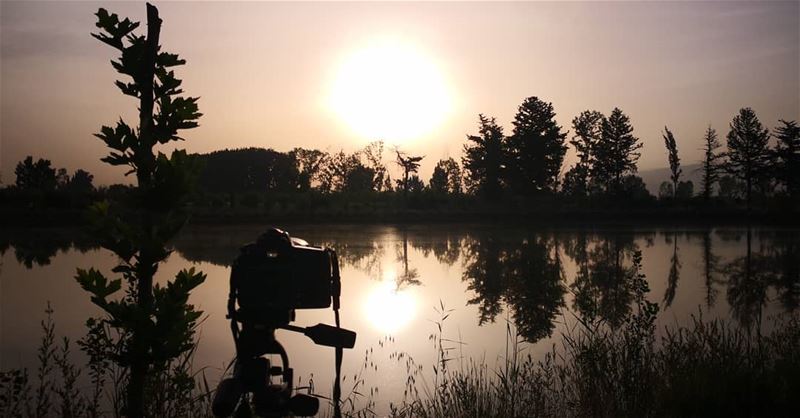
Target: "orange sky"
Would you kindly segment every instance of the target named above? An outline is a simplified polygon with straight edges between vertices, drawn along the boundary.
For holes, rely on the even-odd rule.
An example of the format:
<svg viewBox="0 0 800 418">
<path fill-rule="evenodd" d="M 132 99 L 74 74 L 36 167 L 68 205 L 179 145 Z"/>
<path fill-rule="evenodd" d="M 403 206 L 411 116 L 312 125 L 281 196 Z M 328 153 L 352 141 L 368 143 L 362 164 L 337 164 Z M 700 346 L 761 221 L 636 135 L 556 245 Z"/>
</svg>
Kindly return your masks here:
<svg viewBox="0 0 800 418">
<path fill-rule="evenodd" d="M 567 130 L 573 117 L 586 108 L 608 112 L 617 105 L 631 117 L 637 135 L 645 142 L 639 169 L 665 166 L 666 157 L 660 132 L 666 123 L 675 134 L 685 164 L 699 160 L 700 136 L 710 122 L 724 139 L 730 120 L 740 107 L 751 106 L 769 128 L 780 120 L 800 117 L 800 2 L 761 2 L 375 3 L 320 3 L 180 2 L 158 3 L 164 23 L 161 39 L 164 50 L 179 53 L 189 64 L 177 69 L 187 93 L 201 97 L 201 127 L 185 133 L 187 141 L 178 145 L 192 152 L 251 146 L 288 150 L 296 146 L 351 151 L 367 143 L 325 104 L 338 68 L 346 58 L 374 40 L 394 39 L 434 61 L 450 93 L 451 110 L 435 129 L 410 140 L 386 140 L 416 154 L 426 154 L 421 174 L 426 181 L 437 159 L 449 156 L 459 159 L 466 134 L 475 132 L 478 112 L 494 116 L 510 131 L 510 122 L 522 98 L 535 95 L 554 103 L 559 123 Z M 98 7 L 143 21 L 144 3 L 36 2 L 0 2 L 0 160 L 3 184 L 14 183 L 13 166 L 27 155 L 49 158 L 58 167 L 89 169 L 99 184 L 121 181 L 123 169 L 104 166 L 99 161 L 106 151 L 92 133 L 121 116 L 134 123 L 135 100 L 121 95 L 113 85 L 117 75 L 108 63 L 115 51 L 90 37 Z"/>
</svg>

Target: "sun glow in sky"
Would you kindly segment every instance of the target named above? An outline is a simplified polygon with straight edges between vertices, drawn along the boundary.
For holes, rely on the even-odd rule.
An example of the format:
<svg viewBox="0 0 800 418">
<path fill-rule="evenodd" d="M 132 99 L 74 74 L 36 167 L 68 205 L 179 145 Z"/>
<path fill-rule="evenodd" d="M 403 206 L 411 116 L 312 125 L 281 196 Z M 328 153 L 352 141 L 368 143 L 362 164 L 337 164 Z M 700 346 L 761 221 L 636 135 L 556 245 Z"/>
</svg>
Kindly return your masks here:
<svg viewBox="0 0 800 418">
<path fill-rule="evenodd" d="M 384 275 L 383 280 L 375 285 L 365 300 L 364 313 L 374 328 L 386 334 L 391 334 L 401 330 L 413 320 L 416 314 L 417 304 L 415 297 L 410 293 L 410 289 L 397 289 L 396 280 L 396 273 L 388 270 Z"/>
<path fill-rule="evenodd" d="M 329 105 L 332 111 L 358 135 L 368 140 L 382 139 L 392 142 L 401 142 L 420 137 L 443 123 L 451 110 L 451 95 L 447 87 L 445 78 L 433 59 L 417 48 L 405 43 L 391 40 L 382 40 L 372 42 L 351 54 L 340 65 L 330 92 Z"/>
<path fill-rule="evenodd" d="M 752 107 L 766 126 L 773 128 L 779 119 L 794 120 L 800 112 L 799 3 L 795 1 L 617 2 L 570 1 L 558 2 L 158 2 L 163 21 L 161 42 L 165 51 L 181 54 L 188 64 L 174 69 L 187 95 L 200 97 L 200 127 L 182 133 L 187 140 L 173 145 L 191 152 L 204 153 L 227 148 L 265 147 L 284 152 L 299 147 L 350 153 L 379 138 L 414 155 L 426 155 L 418 174 L 427 183 L 439 158 L 461 158 L 467 135 L 477 134 L 478 113 L 495 118 L 508 135 L 518 106 L 526 97 L 535 96 L 553 103 L 558 124 L 572 136 L 571 120 L 585 109 L 607 113 L 619 106 L 629 117 L 643 145 L 639 171 L 667 166 L 662 135 L 665 124 L 675 133 L 683 163 L 692 164 L 702 160 L 699 141 L 709 124 L 716 128 L 723 143 L 731 119 L 741 107 Z M 50 159 L 55 167 L 92 172 L 96 186 L 130 181 L 123 169 L 100 162 L 109 150 L 92 135 L 104 124 L 114 124 L 120 117 L 136 125 L 136 103 L 113 87 L 114 80 L 125 80 L 109 64 L 116 51 L 92 38 L 98 6 L 142 23 L 146 17 L 144 4 L 135 2 L 37 1 L 0 1 L 0 182 L 13 184 L 15 165 L 27 156 Z M 571 146 L 561 171 L 567 171 L 577 160 Z M 393 169 L 392 154 L 384 153 L 384 163 Z M 144 22 L 137 33 L 146 33 Z"/>
</svg>

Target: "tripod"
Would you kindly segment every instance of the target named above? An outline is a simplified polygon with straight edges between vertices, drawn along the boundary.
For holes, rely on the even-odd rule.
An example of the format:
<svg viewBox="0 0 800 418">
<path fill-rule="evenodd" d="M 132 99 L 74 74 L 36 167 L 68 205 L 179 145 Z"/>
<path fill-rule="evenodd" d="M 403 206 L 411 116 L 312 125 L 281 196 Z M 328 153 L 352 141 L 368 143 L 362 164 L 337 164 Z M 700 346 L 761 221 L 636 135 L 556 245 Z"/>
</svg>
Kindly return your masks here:
<svg viewBox="0 0 800 418">
<path fill-rule="evenodd" d="M 290 415 L 305 416 L 315 415 L 319 408 L 318 398 L 303 394 L 293 394 L 293 370 L 290 366 L 288 354 L 283 346 L 275 337 L 275 330 L 279 328 L 305 334 L 316 344 L 340 349 L 354 347 L 356 334 L 351 331 L 322 324 L 309 327 L 294 326 L 282 321 L 272 324 L 244 319 L 241 330 L 236 322 L 232 320 L 237 351 L 232 378 L 224 379 L 220 384 L 211 409 L 216 417 L 227 417 L 236 411 L 236 416 L 250 416 L 250 406 L 249 397 L 251 393 L 256 415 L 267 417 L 282 417 Z M 280 366 L 273 365 L 264 355 L 278 355 L 282 361 Z M 272 377 L 281 376 L 280 383 L 272 383 Z M 293 320 L 294 312 L 286 312 Z M 278 316 L 266 314 L 274 320 Z M 236 316 L 243 317 L 241 309 Z"/>
</svg>

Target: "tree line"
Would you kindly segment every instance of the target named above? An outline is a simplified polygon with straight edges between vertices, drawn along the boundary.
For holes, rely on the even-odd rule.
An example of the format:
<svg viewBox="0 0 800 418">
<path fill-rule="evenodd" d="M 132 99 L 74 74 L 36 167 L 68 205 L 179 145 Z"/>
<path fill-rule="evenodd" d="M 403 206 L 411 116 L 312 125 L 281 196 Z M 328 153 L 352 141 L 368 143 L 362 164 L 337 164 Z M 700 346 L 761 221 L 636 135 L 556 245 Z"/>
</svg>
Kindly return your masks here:
<svg viewBox="0 0 800 418">
<path fill-rule="evenodd" d="M 780 120 L 772 132 L 761 123 L 753 109 L 747 107 L 741 109 L 731 122 L 724 151 L 715 129 L 709 125 L 702 138 L 703 159 L 701 163 L 701 187 L 698 195 L 708 201 L 717 189 L 718 196 L 736 197 L 744 199 L 748 208 L 755 197 L 783 196 L 795 201 L 800 195 L 800 128 L 796 121 Z M 677 197 L 681 194 L 681 186 L 686 184 L 684 194 L 692 195 L 692 184 L 688 182 L 680 182 L 682 171 L 676 143 L 673 133 L 665 126 L 663 136 L 668 153 L 671 183 L 662 183 L 660 195 Z M 774 145 L 769 144 L 774 137 Z"/>
<path fill-rule="evenodd" d="M 395 147 L 389 150 L 383 141 L 375 141 L 352 153 L 298 147 L 286 152 L 260 148 L 227 149 L 193 156 L 200 164 L 198 186 L 201 196 L 229 195 L 220 204 L 232 206 L 237 199 L 247 206 L 257 205 L 261 193 L 289 195 L 300 193 L 360 195 L 367 199 L 378 194 L 401 195 L 403 203 L 420 195 L 475 198 L 491 202 L 504 197 L 534 198 L 548 196 L 569 200 L 654 200 L 637 171 L 643 141 L 635 135 L 632 121 L 620 108 L 614 108 L 608 115 L 596 110 L 585 110 L 572 119 L 571 132 L 558 125 L 553 104 L 536 97 L 528 97 L 520 104 L 512 122 L 513 129 L 508 135 L 494 117 L 478 114 L 478 133 L 466 135 L 461 159 L 447 158 L 438 160 L 427 182 L 420 178 L 419 170 L 426 158 Z M 685 177 L 675 135 L 665 125 L 663 136 L 671 176 L 660 185 L 658 197 L 663 200 L 708 200 L 714 198 L 743 201 L 749 208 L 754 199 L 781 197 L 795 203 L 800 195 L 800 127 L 796 121 L 782 121 L 771 131 L 763 125 L 751 108 L 743 108 L 732 118 L 724 146 L 711 125 L 697 140 L 703 152 L 699 171 L 702 178 L 696 193 L 694 184 Z M 17 164 L 15 189 L 27 198 L 42 201 L 42 196 L 68 191 L 82 203 L 95 191 L 90 173 L 79 169 L 70 177 L 64 169 L 54 169 L 49 160 L 28 158 Z M 565 171 L 564 158 L 571 146 L 578 160 Z M 393 179 L 388 168 L 392 165 L 397 168 L 398 178 Z"/>
<path fill-rule="evenodd" d="M 614 108 L 608 115 L 596 110 L 586 110 L 573 118 L 571 133 L 558 125 L 552 103 L 530 96 L 523 101 L 513 119 L 513 131 L 507 136 L 494 117 L 478 114 L 478 133 L 467 135 L 460 161 L 453 158 L 438 159 L 427 183 L 417 175 L 425 156 L 417 156 L 396 148 L 387 152 L 384 142 L 376 141 L 353 153 L 297 148 L 285 153 L 269 149 L 247 149 L 219 151 L 199 156 L 207 166 L 200 180 L 201 187 L 211 191 L 317 191 L 324 194 L 341 193 L 400 192 L 404 195 L 424 192 L 443 195 L 469 195 L 492 200 L 502 196 L 537 196 L 548 195 L 580 199 L 596 197 L 637 198 L 651 197 L 643 181 L 637 174 L 643 140 L 635 135 L 631 119 L 619 108 Z M 703 151 L 700 170 L 702 181 L 696 194 L 691 181 L 685 181 L 675 135 L 665 126 L 663 136 L 671 178 L 660 187 L 660 198 L 723 197 L 751 202 L 754 197 L 782 196 L 796 199 L 800 194 L 800 128 L 796 121 L 781 120 L 772 131 L 763 126 L 752 109 L 746 106 L 732 119 L 724 148 L 715 129 L 710 126 L 697 140 Z M 570 145 L 576 154 L 577 162 L 564 171 L 564 158 Z M 386 160 L 400 169 L 400 179 L 391 179 Z"/>
<path fill-rule="evenodd" d="M 33 156 L 28 156 L 17 164 L 15 171 L 16 180 L 13 186 L 0 189 L 0 195 L 4 205 L 22 206 L 32 210 L 43 207 L 61 208 L 82 208 L 89 204 L 98 194 L 98 190 L 93 184 L 94 176 L 86 170 L 78 169 L 71 174 L 64 168 L 53 167 L 51 160 L 40 158 L 34 161 Z M 109 188 L 103 187 L 99 192 L 105 195 Z"/>
<path fill-rule="evenodd" d="M 505 135 L 495 118 L 479 115 L 479 134 L 467 136 L 468 142 L 464 149 L 463 164 L 468 191 L 493 198 L 505 193 L 516 195 L 559 194 L 566 197 L 580 198 L 606 196 L 629 198 L 649 194 L 637 174 L 642 142 L 635 134 L 630 118 L 620 108 L 614 108 L 608 116 L 596 110 L 585 110 L 572 120 L 572 135 L 569 140 L 578 161 L 561 176 L 569 133 L 557 125 L 552 104 L 535 97 L 528 97 L 519 107 L 514 119 L 512 135 Z M 800 128 L 796 121 L 781 120 L 772 132 L 763 126 L 753 110 L 747 106 L 732 118 L 724 151 L 713 126 L 709 126 L 701 139 L 703 158 L 701 166 L 702 183 L 698 195 L 707 200 L 714 196 L 744 199 L 749 206 L 754 197 L 784 196 L 796 200 L 800 191 Z M 690 198 L 695 195 L 691 181 L 680 181 L 683 175 L 675 135 L 665 126 L 663 137 L 668 156 L 670 179 L 661 186 L 660 197 Z"/>
</svg>

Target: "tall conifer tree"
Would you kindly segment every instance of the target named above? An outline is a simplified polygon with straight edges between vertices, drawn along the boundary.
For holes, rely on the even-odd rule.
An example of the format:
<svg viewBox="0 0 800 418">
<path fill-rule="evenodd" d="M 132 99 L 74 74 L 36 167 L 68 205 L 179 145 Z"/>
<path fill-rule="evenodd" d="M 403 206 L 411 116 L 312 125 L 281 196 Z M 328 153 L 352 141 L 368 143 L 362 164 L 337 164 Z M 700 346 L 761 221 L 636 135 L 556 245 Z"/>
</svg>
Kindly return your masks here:
<svg viewBox="0 0 800 418">
<path fill-rule="evenodd" d="M 502 127 L 497 124 L 495 118 L 479 114 L 479 135 L 467 135 L 468 144 L 464 144 L 464 156 L 462 160 L 467 190 L 471 193 L 480 194 L 488 198 L 494 198 L 500 195 L 502 185 L 501 177 L 505 168 L 503 161 L 504 136 Z"/>
<path fill-rule="evenodd" d="M 753 110 L 748 107 L 740 110 L 730 124 L 730 130 L 727 136 L 728 154 L 727 169 L 730 174 L 745 184 L 745 197 L 749 208 L 751 203 L 754 186 L 760 185 L 766 173 L 770 159 L 770 152 L 768 145 L 770 135 L 768 129 L 764 128 Z"/>
<path fill-rule="evenodd" d="M 702 167 L 702 191 L 704 199 L 707 200 L 711 197 L 714 183 L 718 181 L 720 165 L 719 161 L 722 156 L 716 151 L 721 145 L 718 140 L 716 130 L 709 126 L 703 138 L 703 145 L 704 157 Z"/>
<path fill-rule="evenodd" d="M 778 142 L 775 150 L 777 179 L 784 187 L 786 192 L 790 197 L 795 198 L 800 197 L 800 128 L 796 121 L 791 121 L 779 120 L 781 125 L 775 129 L 775 136 Z"/>
<path fill-rule="evenodd" d="M 663 136 L 668 153 L 668 158 L 670 170 L 670 177 L 673 187 L 673 199 L 677 196 L 678 185 L 682 171 L 680 167 L 680 160 L 678 155 L 677 144 L 672 132 L 665 126 Z"/>
<path fill-rule="evenodd" d="M 603 120 L 601 130 L 601 139 L 593 147 L 594 161 L 591 173 L 592 177 L 605 187 L 605 192 L 615 194 L 621 192 L 624 175 L 636 173 L 637 169 L 637 162 L 640 155 L 639 149 L 643 146 L 638 138 L 633 135 L 633 128 L 628 117 L 619 108 L 615 108 L 609 117 Z"/>
<path fill-rule="evenodd" d="M 567 133 L 562 131 L 555 121 L 555 114 L 552 104 L 535 97 L 528 97 L 520 106 L 513 122 L 514 128 L 513 133 L 508 139 L 506 159 L 508 183 L 514 192 L 529 195 L 544 191 L 553 192 L 557 190 L 559 174 L 567 148 L 565 144 Z"/>
</svg>

